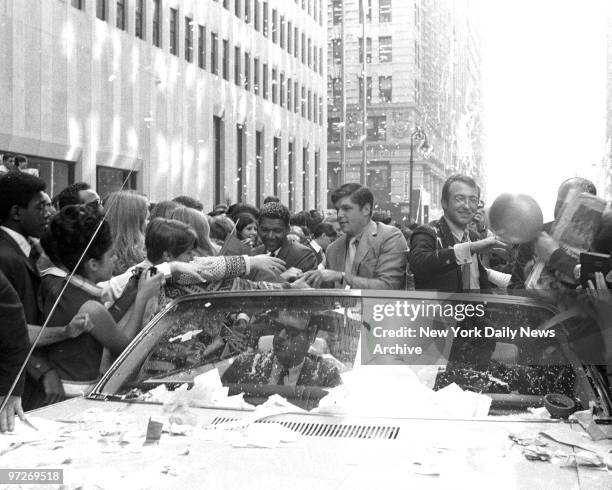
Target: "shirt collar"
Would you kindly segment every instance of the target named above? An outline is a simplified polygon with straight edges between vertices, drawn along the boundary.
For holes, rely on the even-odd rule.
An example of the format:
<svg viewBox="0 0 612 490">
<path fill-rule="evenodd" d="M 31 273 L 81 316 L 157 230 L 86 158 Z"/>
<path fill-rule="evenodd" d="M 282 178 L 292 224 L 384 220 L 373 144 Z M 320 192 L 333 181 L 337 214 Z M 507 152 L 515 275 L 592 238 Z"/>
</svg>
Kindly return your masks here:
<svg viewBox="0 0 612 490">
<path fill-rule="evenodd" d="M 444 216 L 444 219 L 449 227 L 455 239 L 459 243 L 463 241 L 463 238 L 468 228 L 467 226 L 463 229 L 452 223 Z M 468 235 L 468 240 L 469 238 L 469 233 Z"/>
<path fill-rule="evenodd" d="M 70 279 L 70 283 L 74 286 L 86 292 L 95 297 L 101 297 L 103 289 L 97 285 L 82 277 L 78 275 L 74 274 Z M 41 272 L 41 276 L 52 275 L 58 277 L 64 278 L 68 277 L 68 273 L 64 270 L 58 267 L 53 266 Z"/>
<path fill-rule="evenodd" d="M 370 220 L 366 226 L 362 229 L 362 231 L 353 237 L 348 237 L 346 238 L 350 241 L 348 242 L 355 241 L 360 242 L 365 232 L 375 236 L 376 235 L 378 230 L 376 222 Z"/>
<path fill-rule="evenodd" d="M 297 385 L 297 380 L 298 382 L 301 370 L 305 363 L 306 357 L 304 357 L 303 361 L 299 364 L 295 366 L 288 369 L 288 373 L 286 377 L 288 381 L 287 385 Z M 274 361 L 272 369 L 271 375 L 273 375 L 272 379 L 276 379 L 274 378 L 281 375 L 279 374 L 284 370 L 282 365 L 274 355 Z M 281 381 L 279 378 L 277 382 Z"/>
<path fill-rule="evenodd" d="M 18 245 L 26 257 L 29 257 L 32 246 L 26 237 L 19 233 L 9 228 L 4 226 L 0 226 L 0 228 L 8 234 Z"/>
<path fill-rule="evenodd" d="M 314 239 L 310 241 L 310 245 L 316 253 L 317 252 L 322 252 L 323 250 L 321 246 Z"/>
</svg>

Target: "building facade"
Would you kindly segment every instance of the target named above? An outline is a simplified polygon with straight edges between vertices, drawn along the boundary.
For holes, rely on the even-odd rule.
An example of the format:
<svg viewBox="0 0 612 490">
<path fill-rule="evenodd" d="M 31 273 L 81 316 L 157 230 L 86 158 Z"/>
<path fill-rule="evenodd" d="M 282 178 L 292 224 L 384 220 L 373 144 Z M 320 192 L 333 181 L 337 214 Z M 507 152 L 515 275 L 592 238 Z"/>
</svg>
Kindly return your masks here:
<svg viewBox="0 0 612 490">
<path fill-rule="evenodd" d="M 440 202 L 442 185 L 448 175 L 455 172 L 469 173 L 482 183 L 484 179 L 480 154 L 481 143 L 480 106 L 480 62 L 478 33 L 469 9 L 469 0 L 448 1 L 440 0 L 330 0 L 328 14 L 329 36 L 328 59 L 328 189 L 339 185 L 341 170 L 341 130 L 346 127 L 346 181 L 361 180 L 363 99 L 363 20 L 365 16 L 366 45 L 367 185 L 373 189 L 379 209 L 399 219 L 408 219 L 410 196 L 410 163 L 411 145 L 413 151 L 412 218 L 420 222 L 426 222 L 439 216 L 442 212 Z M 431 152 L 420 152 L 419 127 L 425 132 Z M 344 98 L 346 118 L 341 109 Z"/>
<path fill-rule="evenodd" d="M 82 180 L 95 184 L 101 196 L 124 185 L 142 191 L 155 201 L 186 194 L 200 199 L 209 209 L 217 202 L 238 201 L 260 204 L 266 195 L 276 194 L 294 209 L 325 207 L 326 162 L 326 10 L 321 0 L 12 0 L 0 0 L 0 54 L 4 71 L 0 88 L 0 152 L 27 154 L 30 163 L 48 183 L 53 194 L 69 183 Z"/>
</svg>

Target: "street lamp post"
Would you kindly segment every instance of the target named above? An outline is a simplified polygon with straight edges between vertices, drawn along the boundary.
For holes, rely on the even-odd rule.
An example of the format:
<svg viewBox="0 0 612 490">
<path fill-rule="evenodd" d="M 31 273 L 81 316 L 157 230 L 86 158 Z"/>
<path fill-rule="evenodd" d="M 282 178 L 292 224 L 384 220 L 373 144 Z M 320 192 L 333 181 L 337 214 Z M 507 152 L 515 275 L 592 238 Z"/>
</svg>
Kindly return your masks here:
<svg viewBox="0 0 612 490">
<path fill-rule="evenodd" d="M 413 185 L 414 153 L 414 145 L 415 139 L 420 140 L 419 149 L 428 146 L 427 137 L 426 133 L 422 129 L 422 128 L 418 126 L 412 133 L 410 139 L 410 149 L 409 172 L 409 221 L 412 221 Z"/>
</svg>

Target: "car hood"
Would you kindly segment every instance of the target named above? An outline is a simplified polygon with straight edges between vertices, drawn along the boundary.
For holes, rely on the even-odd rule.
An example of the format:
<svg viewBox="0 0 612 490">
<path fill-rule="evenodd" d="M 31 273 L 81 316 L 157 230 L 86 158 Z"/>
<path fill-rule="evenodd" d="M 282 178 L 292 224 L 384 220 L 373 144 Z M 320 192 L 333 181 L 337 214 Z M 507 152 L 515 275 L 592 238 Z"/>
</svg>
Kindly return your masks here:
<svg viewBox="0 0 612 490">
<path fill-rule="evenodd" d="M 143 446 L 148 419 L 168 420 L 168 410 L 160 405 L 90 400 L 79 398 L 27 413 L 44 437 L 42 441 L 28 443 L 8 451 L 2 457 L 4 467 L 27 467 L 64 468 L 64 483 L 76 485 L 91 484 L 103 487 L 160 488 L 192 488 L 196 483 L 199 488 L 333 488 L 344 489 L 385 487 L 389 485 L 419 488 L 456 488 L 464 484 L 470 488 L 612 488 L 612 474 L 604 470 L 585 467 L 563 467 L 559 463 L 527 460 L 522 453 L 522 448 L 510 439 L 509 434 L 535 435 L 551 429 L 583 434 L 578 425 L 551 421 L 531 421 L 495 416 L 484 420 L 437 420 L 314 415 L 306 413 L 284 413 L 267 420 L 281 423 L 256 423 L 238 430 L 205 430 L 201 427 L 236 420 L 247 420 L 252 412 L 230 410 L 190 408 L 190 416 L 195 418 L 197 430 L 180 435 L 185 426 L 172 425 L 177 435 L 163 433 L 158 445 Z M 572 454 L 572 448 L 547 440 L 547 449 Z M 181 407 L 174 406 L 174 413 L 181 413 Z M 247 427 L 255 427 L 257 431 L 248 433 Z"/>
</svg>

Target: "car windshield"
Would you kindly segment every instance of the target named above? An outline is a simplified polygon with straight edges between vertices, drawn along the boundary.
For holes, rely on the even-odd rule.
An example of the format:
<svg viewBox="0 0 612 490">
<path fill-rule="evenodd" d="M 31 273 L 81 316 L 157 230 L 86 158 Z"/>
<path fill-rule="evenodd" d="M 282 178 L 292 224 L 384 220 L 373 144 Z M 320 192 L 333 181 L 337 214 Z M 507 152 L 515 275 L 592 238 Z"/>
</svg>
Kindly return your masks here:
<svg viewBox="0 0 612 490">
<path fill-rule="evenodd" d="M 263 294 L 183 297 L 147 327 L 115 369 L 105 378 L 99 392 L 143 402 L 165 402 L 173 391 L 198 392 L 198 405 L 243 408 L 259 404 L 275 394 L 304 409 L 366 412 L 371 415 L 393 411 L 445 416 L 478 416 L 526 413 L 528 408 L 542 406 L 544 395 L 556 393 L 570 397 L 587 408 L 595 395 L 554 320 L 555 311 L 521 298 L 495 297 L 473 299 L 402 294 L 389 297 L 321 292 L 297 295 Z"/>
</svg>

